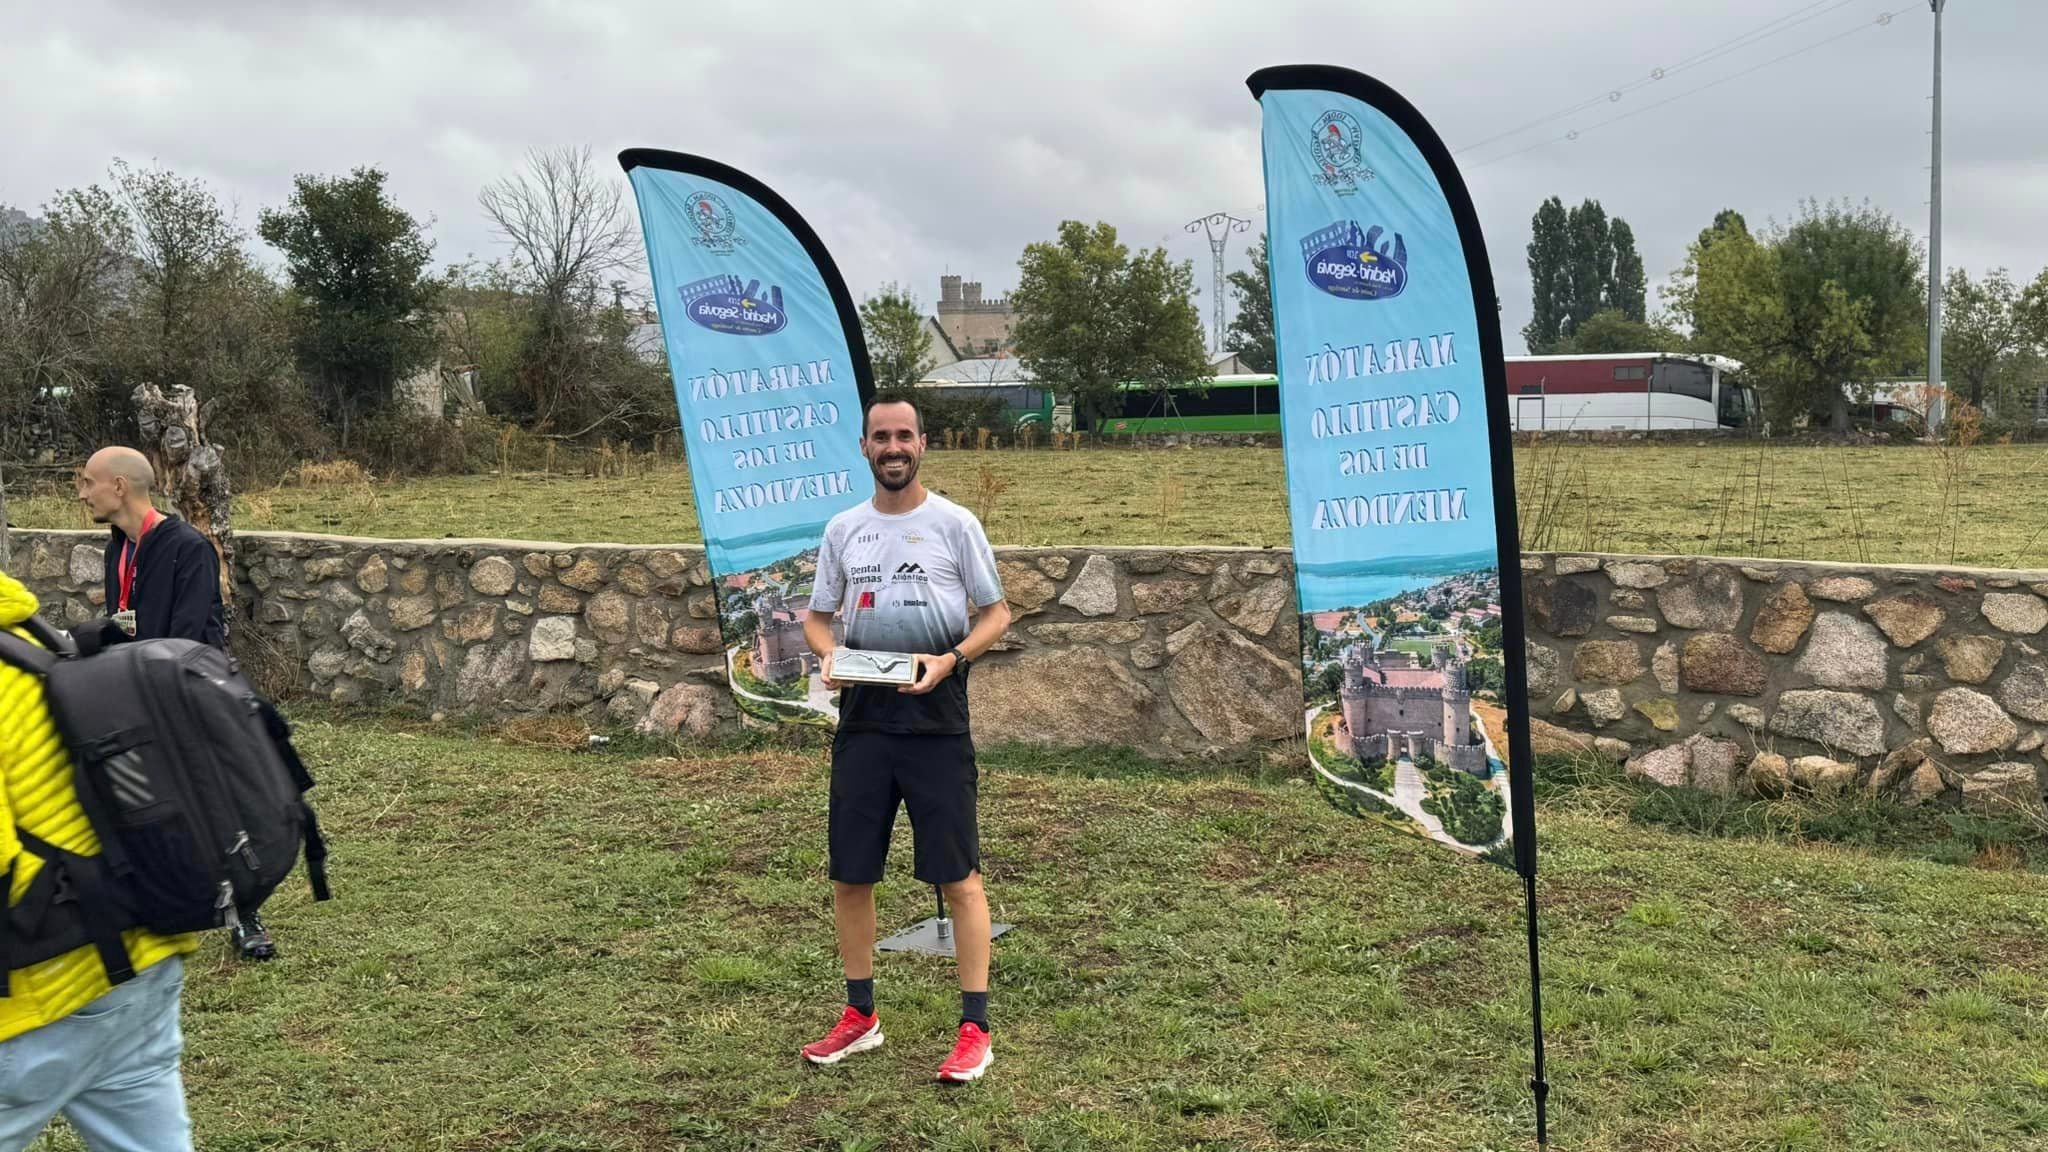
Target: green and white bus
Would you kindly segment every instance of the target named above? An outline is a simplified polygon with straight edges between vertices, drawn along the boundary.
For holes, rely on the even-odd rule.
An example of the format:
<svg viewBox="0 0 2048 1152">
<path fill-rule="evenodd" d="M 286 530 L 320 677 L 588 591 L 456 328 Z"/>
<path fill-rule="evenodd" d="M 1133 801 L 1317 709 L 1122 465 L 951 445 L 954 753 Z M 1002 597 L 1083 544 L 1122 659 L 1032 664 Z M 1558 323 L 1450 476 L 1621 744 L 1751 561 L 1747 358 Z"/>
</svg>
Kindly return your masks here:
<svg viewBox="0 0 2048 1152">
<path fill-rule="evenodd" d="M 1142 384 L 1124 384 L 1121 410 L 1103 421 L 1099 430 L 1105 435 L 1138 435 L 1279 433 L 1280 429 L 1278 377 L 1269 373 L 1218 376 L 1202 382 L 1161 391 Z"/>
</svg>

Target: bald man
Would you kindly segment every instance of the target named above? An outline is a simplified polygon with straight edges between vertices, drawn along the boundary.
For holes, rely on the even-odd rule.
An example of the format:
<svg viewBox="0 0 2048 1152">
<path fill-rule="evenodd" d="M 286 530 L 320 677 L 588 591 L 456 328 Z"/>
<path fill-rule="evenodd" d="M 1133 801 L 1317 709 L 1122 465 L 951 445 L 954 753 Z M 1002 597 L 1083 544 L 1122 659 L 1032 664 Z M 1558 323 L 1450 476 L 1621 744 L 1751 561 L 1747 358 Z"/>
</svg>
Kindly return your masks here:
<svg viewBox="0 0 2048 1152">
<path fill-rule="evenodd" d="M 142 453 L 128 447 L 109 447 L 96 452 L 81 472 L 77 494 L 95 522 L 112 526 L 105 558 L 105 600 L 110 616 L 132 611 L 135 639 L 184 638 L 225 649 L 224 611 L 220 593 L 218 557 L 210 542 L 186 521 L 157 512 L 151 498 L 155 480 L 153 467 Z"/>
<path fill-rule="evenodd" d="M 210 542 L 195 528 L 180 518 L 161 513 L 153 506 L 154 470 L 145 455 L 131 448 L 116 446 L 95 452 L 79 475 L 78 496 L 95 522 L 110 525 L 110 540 L 105 553 L 105 603 L 112 620 L 101 631 L 107 642 L 125 639 L 130 631 L 136 640 L 175 638 L 196 640 L 225 650 L 224 612 L 220 592 L 218 556 Z M 234 944 L 244 959 L 271 959 L 276 948 L 255 907 L 240 909 Z M 132 620 L 132 628 L 107 629 L 122 618 Z"/>
</svg>

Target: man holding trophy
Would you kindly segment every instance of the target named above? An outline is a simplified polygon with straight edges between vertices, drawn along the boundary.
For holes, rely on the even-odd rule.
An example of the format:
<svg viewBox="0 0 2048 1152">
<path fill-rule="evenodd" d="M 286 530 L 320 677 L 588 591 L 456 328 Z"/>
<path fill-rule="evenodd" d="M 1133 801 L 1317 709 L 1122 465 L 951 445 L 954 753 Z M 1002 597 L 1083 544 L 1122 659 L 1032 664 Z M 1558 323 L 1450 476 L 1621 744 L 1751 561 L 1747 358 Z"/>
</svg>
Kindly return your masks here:
<svg viewBox="0 0 2048 1152">
<path fill-rule="evenodd" d="M 914 833 L 914 876 L 941 889 L 953 912 L 963 1013 L 956 1048 L 937 1074 L 942 1082 L 978 1080 L 992 1061 L 987 1011 L 991 916 L 981 883 L 976 808 L 978 774 L 968 725 L 968 668 L 1004 634 L 1011 620 L 987 536 L 972 513 L 922 486 L 917 473 L 927 444 L 918 410 L 908 400 L 877 400 L 864 417 L 863 451 L 877 483 L 873 499 L 834 516 L 824 533 L 804 636 L 820 659 L 826 686 L 841 691 L 840 717 L 834 741 L 828 836 L 837 936 L 847 984 L 847 1006 L 829 1035 L 802 1050 L 806 1060 L 827 1065 L 883 1044 L 874 1001 L 872 961 L 875 941 L 874 884 L 881 880 L 899 801 L 908 809 Z M 835 611 L 844 618 L 845 648 L 836 648 L 830 622 Z"/>
</svg>

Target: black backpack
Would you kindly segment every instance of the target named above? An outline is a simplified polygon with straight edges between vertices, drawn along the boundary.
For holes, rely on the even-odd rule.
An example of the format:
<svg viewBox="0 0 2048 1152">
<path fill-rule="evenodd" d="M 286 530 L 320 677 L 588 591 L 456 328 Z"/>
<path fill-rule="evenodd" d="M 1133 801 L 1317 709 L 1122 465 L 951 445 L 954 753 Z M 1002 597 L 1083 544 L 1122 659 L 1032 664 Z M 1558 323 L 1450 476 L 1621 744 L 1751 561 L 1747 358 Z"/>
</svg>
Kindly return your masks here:
<svg viewBox="0 0 2048 1152">
<path fill-rule="evenodd" d="M 288 724 L 244 679 L 234 658 L 199 641 L 167 639 L 120 643 L 81 654 L 73 639 L 37 619 L 24 624 L 41 647 L 0 629 L 0 661 L 43 679 L 45 699 L 71 757 L 77 797 L 101 844 L 100 856 L 77 856 L 24 832 L 21 844 L 45 862 L 22 900 L 0 922 L 0 996 L 9 972 L 92 943 L 115 985 L 134 976 L 120 933 L 136 926 L 167 935 L 237 925 L 239 908 L 255 908 L 286 878 L 303 850 L 315 900 L 327 900 L 326 851 L 314 813 L 302 796 L 314 783 L 291 743 Z M 0 873 L 0 893 L 12 892 L 13 863 Z"/>
</svg>

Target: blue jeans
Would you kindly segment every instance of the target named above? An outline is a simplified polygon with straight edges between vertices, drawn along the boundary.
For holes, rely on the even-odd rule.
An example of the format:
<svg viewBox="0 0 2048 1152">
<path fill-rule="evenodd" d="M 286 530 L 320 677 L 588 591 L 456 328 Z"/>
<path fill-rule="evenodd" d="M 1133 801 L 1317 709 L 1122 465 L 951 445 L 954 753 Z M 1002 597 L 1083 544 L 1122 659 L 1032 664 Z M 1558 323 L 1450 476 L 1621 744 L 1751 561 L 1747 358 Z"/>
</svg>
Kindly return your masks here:
<svg viewBox="0 0 2048 1152">
<path fill-rule="evenodd" d="M 180 1071 L 182 1038 L 178 1016 L 183 977 L 183 957 L 174 957 L 157 964 L 64 1019 L 0 1043 L 0 1152 L 21 1152 L 60 1111 L 94 1152 L 190 1152 L 192 1146 Z"/>
</svg>

